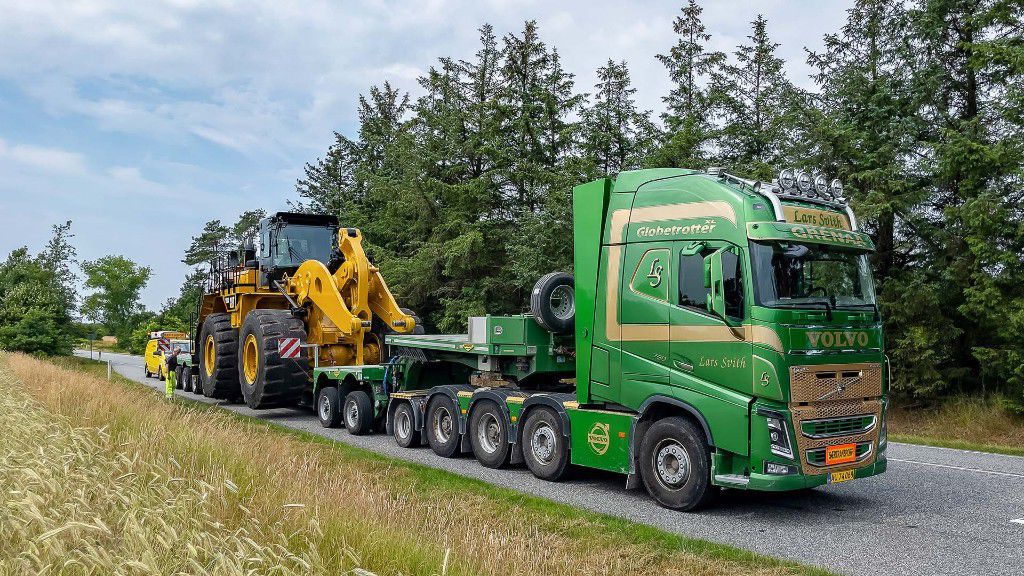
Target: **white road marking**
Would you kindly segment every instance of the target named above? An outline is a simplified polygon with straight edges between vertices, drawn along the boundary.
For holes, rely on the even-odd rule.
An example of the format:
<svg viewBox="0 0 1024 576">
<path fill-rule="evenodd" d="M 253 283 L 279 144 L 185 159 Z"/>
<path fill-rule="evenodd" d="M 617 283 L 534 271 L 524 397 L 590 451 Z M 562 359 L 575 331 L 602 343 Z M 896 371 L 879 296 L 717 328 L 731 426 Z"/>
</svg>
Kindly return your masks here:
<svg viewBox="0 0 1024 576">
<path fill-rule="evenodd" d="M 1011 520 L 1011 523 L 1014 523 L 1024 525 L 1024 518 L 1019 518 L 1021 519 L 1017 519 Z"/>
<path fill-rule="evenodd" d="M 1003 457 L 1019 459 L 1024 458 L 1022 455 L 1016 455 L 1004 454 L 996 452 L 990 452 L 947 447 L 937 446 L 932 446 L 924 444 L 915 444 L 891 441 L 890 440 L 890 445 L 897 445 L 912 448 L 920 448 L 934 450 L 939 450 L 988 456 Z"/>
<path fill-rule="evenodd" d="M 892 458 L 888 458 L 889 461 L 907 463 L 949 469 L 971 472 L 1018 478 L 1024 478 L 1024 474 L 1016 473 L 1004 472 L 973 468 L 955 466 L 942 464 L 900 459 Z"/>
</svg>

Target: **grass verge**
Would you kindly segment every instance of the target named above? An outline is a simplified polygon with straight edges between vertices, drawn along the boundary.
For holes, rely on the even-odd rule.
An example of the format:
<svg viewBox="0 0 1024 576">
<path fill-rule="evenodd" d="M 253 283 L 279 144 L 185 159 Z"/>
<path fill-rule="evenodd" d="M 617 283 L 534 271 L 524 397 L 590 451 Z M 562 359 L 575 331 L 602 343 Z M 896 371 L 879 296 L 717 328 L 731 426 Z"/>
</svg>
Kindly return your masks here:
<svg viewBox="0 0 1024 576">
<path fill-rule="evenodd" d="M 149 389 L 118 377 L 108 384 L 103 365 L 70 360 L 55 364 L 16 354 L 0 355 L 0 425 L 7 433 L 0 435 L 0 484 L 7 492 L 7 506 L 0 511 L 0 560 L 15 573 L 240 573 L 511 574 L 825 574 L 819 570 L 775 560 L 726 546 L 675 536 L 649 527 L 528 496 L 441 471 L 398 461 L 309 435 L 282 432 L 265 423 L 193 403 L 163 401 Z"/>
<path fill-rule="evenodd" d="M 895 407 L 889 411 L 889 429 L 890 437 L 893 441 L 969 450 L 1024 456 L 1024 420 L 1006 411 L 998 399 L 985 399 L 965 397 L 957 397 L 946 401 L 936 408 L 911 410 Z"/>
</svg>

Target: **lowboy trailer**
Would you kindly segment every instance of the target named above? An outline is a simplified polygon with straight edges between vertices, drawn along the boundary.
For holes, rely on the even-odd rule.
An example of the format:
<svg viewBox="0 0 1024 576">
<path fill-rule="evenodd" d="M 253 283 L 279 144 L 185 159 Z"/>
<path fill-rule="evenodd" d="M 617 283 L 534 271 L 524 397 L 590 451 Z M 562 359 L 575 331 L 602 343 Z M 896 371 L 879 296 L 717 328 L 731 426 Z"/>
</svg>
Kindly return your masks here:
<svg viewBox="0 0 1024 576">
<path fill-rule="evenodd" d="M 552 273 L 540 279 L 532 292 L 530 315 L 470 317 L 468 335 L 389 334 L 385 339 L 388 361 L 378 365 L 314 366 L 312 377 L 318 415 L 324 427 L 345 424 L 355 435 L 383 428 L 403 447 L 427 445 L 443 458 L 470 452 L 485 466 L 496 468 L 523 463 L 538 477 L 558 481 L 572 465 L 624 473 L 628 488 L 643 486 L 661 506 L 690 511 L 708 503 L 718 488 L 777 491 L 801 489 L 880 474 L 886 470 L 886 413 L 889 373 L 867 255 L 874 247 L 842 197 L 842 185 L 803 172 L 783 171 L 775 183 L 752 182 L 717 171 L 658 169 L 629 172 L 576 187 L 573 193 L 574 275 Z M 372 404 L 348 415 L 340 401 L 357 389 Z"/>
</svg>

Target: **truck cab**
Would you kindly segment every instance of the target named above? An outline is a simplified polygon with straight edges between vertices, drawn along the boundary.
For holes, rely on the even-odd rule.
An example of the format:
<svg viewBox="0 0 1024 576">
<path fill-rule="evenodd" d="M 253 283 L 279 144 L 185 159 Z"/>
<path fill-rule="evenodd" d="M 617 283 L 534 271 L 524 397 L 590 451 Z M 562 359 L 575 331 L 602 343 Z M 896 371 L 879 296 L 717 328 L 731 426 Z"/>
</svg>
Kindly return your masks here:
<svg viewBox="0 0 1024 576">
<path fill-rule="evenodd" d="M 708 173 L 678 169 L 632 171 L 577 187 L 574 192 L 577 382 L 577 400 L 581 406 L 603 406 L 637 413 L 636 435 L 667 414 L 677 414 L 698 424 L 712 453 L 712 484 L 781 491 L 872 475 L 884 471 L 886 371 L 880 321 L 867 255 L 874 249 L 870 237 L 857 229 L 855 217 L 842 198 L 841 186 L 804 173 L 784 172 L 776 184 L 758 183 L 716 172 Z"/>
</svg>

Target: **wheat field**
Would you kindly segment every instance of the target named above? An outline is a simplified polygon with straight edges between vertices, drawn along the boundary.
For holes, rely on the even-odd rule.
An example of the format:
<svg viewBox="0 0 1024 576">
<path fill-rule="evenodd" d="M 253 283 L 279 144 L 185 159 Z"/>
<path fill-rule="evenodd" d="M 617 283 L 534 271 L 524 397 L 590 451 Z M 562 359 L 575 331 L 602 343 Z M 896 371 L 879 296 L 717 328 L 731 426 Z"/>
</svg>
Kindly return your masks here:
<svg viewBox="0 0 1024 576">
<path fill-rule="evenodd" d="M 0 490 L 5 494 L 0 513 L 0 574 L 278 574 L 418 574 L 671 575 L 816 573 L 725 547 L 682 539 L 622 521 L 575 510 L 459 478 L 323 442 L 312 442 L 220 411 L 180 402 L 167 402 L 135 383 L 111 381 L 77 370 L 15 353 L 0 355 Z"/>
</svg>

